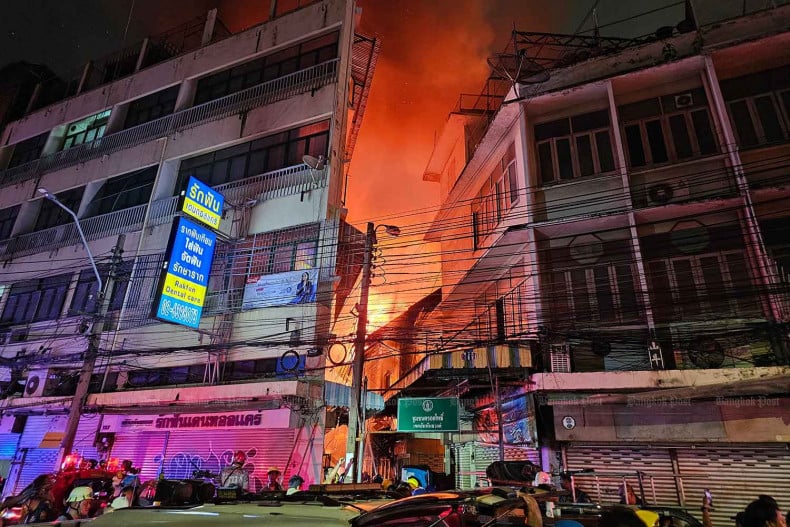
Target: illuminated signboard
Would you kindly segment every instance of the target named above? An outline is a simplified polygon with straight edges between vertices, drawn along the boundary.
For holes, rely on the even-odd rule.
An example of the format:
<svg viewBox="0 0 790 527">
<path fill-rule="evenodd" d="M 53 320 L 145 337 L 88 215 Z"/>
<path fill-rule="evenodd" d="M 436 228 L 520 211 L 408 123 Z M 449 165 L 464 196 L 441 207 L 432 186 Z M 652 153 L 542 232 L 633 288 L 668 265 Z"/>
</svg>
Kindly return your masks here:
<svg viewBox="0 0 790 527">
<path fill-rule="evenodd" d="M 180 209 L 186 214 L 211 227 L 218 229 L 221 221 L 224 203 L 224 196 L 198 180 L 190 175 L 186 190 L 182 192 L 183 201 Z"/>
<path fill-rule="evenodd" d="M 174 221 L 167 252 L 168 258 L 158 285 L 153 316 L 158 319 L 195 328 L 199 327 L 216 241 L 216 233 L 182 217 L 178 217 Z"/>
</svg>

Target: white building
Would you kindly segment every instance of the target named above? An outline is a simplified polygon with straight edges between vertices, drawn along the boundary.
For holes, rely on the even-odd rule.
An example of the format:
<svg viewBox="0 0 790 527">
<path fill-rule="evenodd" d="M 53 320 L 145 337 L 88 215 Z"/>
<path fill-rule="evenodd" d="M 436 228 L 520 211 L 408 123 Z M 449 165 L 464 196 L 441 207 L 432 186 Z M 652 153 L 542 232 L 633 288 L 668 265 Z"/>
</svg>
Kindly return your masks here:
<svg viewBox="0 0 790 527">
<path fill-rule="evenodd" d="M 324 395 L 322 346 L 329 334 L 338 272 L 336 258 L 343 216 L 345 172 L 360 125 L 378 49 L 376 42 L 355 33 L 356 7 L 351 0 L 317 0 L 232 36 L 221 32 L 213 11 L 196 27 L 181 28 L 194 43 L 178 49 L 169 43 L 176 31 L 145 40 L 131 52 L 88 66 L 68 98 L 34 110 L 5 128 L 0 156 L 0 257 L 3 261 L 0 309 L 2 370 L 8 389 L 0 404 L 0 469 L 8 478 L 5 494 L 20 490 L 38 474 L 54 470 L 79 367 L 88 343 L 98 285 L 72 217 L 36 190 L 42 187 L 77 214 L 91 251 L 106 281 L 112 248 L 122 239 L 122 262 L 113 288 L 90 391 L 73 447 L 86 458 L 132 459 L 146 480 L 163 472 L 168 477 L 189 477 L 196 467 L 219 472 L 236 449 L 247 452 L 256 491 L 270 466 L 279 467 L 285 479 L 296 473 L 315 483 L 322 474 Z M 190 175 L 224 193 L 226 201 L 199 329 L 159 322 L 150 314 L 179 197 Z M 315 170 L 302 163 L 304 155 L 327 159 Z M 297 299 L 297 285 L 304 274 L 310 279 L 306 292 Z"/>
<path fill-rule="evenodd" d="M 788 222 L 788 168 L 790 137 L 790 6 L 785 5 L 696 27 L 679 6 L 678 26 L 663 27 L 649 38 L 631 40 L 604 37 L 513 32 L 517 53 L 500 61 L 500 78 L 515 77 L 516 83 L 489 81 L 489 90 L 478 98 L 462 98 L 435 147 L 423 179 L 440 184 L 444 201 L 426 238 L 442 244 L 442 300 L 425 327 L 443 327 L 443 342 L 394 383 L 386 397 L 428 393 L 461 396 L 468 413 L 461 434 L 450 435 L 446 445 L 455 451 L 457 481 L 471 483 L 498 454 L 489 430 L 478 430 L 478 418 L 495 407 L 490 388 L 466 389 L 460 378 L 448 376 L 448 366 L 493 385 L 490 371 L 512 364 L 518 346 L 531 345 L 533 362 L 497 372 L 497 379 L 522 377 L 523 392 L 532 393 L 539 437 L 508 437 L 505 423 L 506 458 L 539 460 L 547 470 L 594 469 L 605 477 L 578 480 L 594 498 L 616 502 L 623 475 L 636 487 L 636 471 L 644 472 L 648 500 L 697 507 L 704 487 L 716 494 L 720 521 L 762 492 L 786 501 L 790 495 L 787 320 Z"/>
</svg>

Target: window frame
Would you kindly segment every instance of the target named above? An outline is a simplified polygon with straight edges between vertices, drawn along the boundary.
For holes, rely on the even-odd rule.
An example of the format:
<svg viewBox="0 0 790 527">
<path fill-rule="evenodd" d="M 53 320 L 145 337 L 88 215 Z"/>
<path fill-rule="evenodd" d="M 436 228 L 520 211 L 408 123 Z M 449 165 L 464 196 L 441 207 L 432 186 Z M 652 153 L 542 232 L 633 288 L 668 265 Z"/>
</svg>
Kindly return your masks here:
<svg viewBox="0 0 790 527">
<path fill-rule="evenodd" d="M 62 146 L 59 150 L 64 151 L 77 146 L 90 143 L 103 137 L 112 112 L 111 108 L 85 118 L 68 124 L 66 130 L 67 132 L 64 136 Z M 92 121 L 82 130 L 69 133 L 68 131 L 70 127 L 81 124 L 86 121 Z M 93 136 L 89 135 L 95 130 L 96 132 Z M 78 141 L 76 138 L 82 135 Z M 70 139 L 75 139 L 70 142 Z"/>
<path fill-rule="evenodd" d="M 641 118 L 622 121 L 621 131 L 623 135 L 624 151 L 628 168 L 637 170 L 651 167 L 660 166 L 697 159 L 707 156 L 715 155 L 721 151 L 709 107 L 707 103 L 703 106 L 698 106 L 665 112 L 662 109 L 660 114 Z M 676 149 L 675 140 L 670 123 L 670 119 L 679 115 L 683 115 L 691 149 L 691 155 L 686 157 L 679 157 Z M 703 153 L 701 148 L 700 137 L 693 120 L 692 113 L 705 112 L 708 123 L 713 134 L 714 148 L 712 152 Z M 667 158 L 665 161 L 653 161 L 653 146 L 649 139 L 647 124 L 654 121 L 659 122 Z M 631 149 L 626 130 L 632 126 L 639 126 L 641 147 L 645 160 L 644 164 L 634 165 L 631 154 Z"/>
<path fill-rule="evenodd" d="M 766 145 L 779 144 L 790 139 L 790 108 L 785 108 L 783 96 L 786 92 L 790 94 L 790 89 L 770 90 L 756 94 L 725 100 L 728 116 L 739 147 L 746 148 L 755 148 Z M 756 100 L 763 97 L 769 97 L 783 137 L 778 140 L 769 141 L 765 134 L 765 126 L 756 105 Z M 732 106 L 744 101 L 750 118 L 750 123 L 755 133 L 756 142 L 752 144 L 745 144 L 738 128 Z"/>
<path fill-rule="evenodd" d="M 642 318 L 643 311 L 638 294 L 633 263 L 616 262 L 601 262 L 587 266 L 575 266 L 559 268 L 550 272 L 551 296 L 555 298 L 562 297 L 566 310 L 574 319 L 584 323 L 597 323 L 614 324 L 634 321 Z M 608 290 L 612 314 L 612 318 L 602 318 L 599 306 L 598 288 L 596 270 L 605 268 L 609 286 Z M 624 297 L 625 291 L 621 291 L 621 283 L 617 272 L 619 268 L 630 268 L 631 290 L 634 302 L 633 312 L 625 312 L 628 303 Z M 577 290 L 574 278 L 574 273 L 583 272 L 583 279 L 578 282 L 585 287 Z M 579 304 L 582 291 L 587 302 L 587 309 Z M 563 291 L 559 290 L 557 277 L 561 277 Z M 556 301 L 552 300 L 548 303 L 552 305 Z"/>
<path fill-rule="evenodd" d="M 613 173 L 617 170 L 613 147 L 612 128 L 611 117 L 608 110 L 595 110 L 586 113 L 534 124 L 536 128 L 542 125 L 564 120 L 568 123 L 568 134 L 554 136 L 544 139 L 535 141 L 535 154 L 537 158 L 536 168 L 538 173 L 537 178 L 540 185 L 545 186 L 564 183 L 586 178 L 597 177 Z M 606 111 L 609 122 L 608 126 L 592 128 L 578 131 L 573 130 L 573 118 L 602 111 Z M 589 174 L 582 174 L 578 145 L 578 138 L 583 136 L 589 137 L 593 166 L 593 172 Z M 559 164 L 560 158 L 559 150 L 557 143 L 564 140 L 568 140 L 571 160 L 571 177 L 562 177 Z M 598 144 L 597 137 L 599 133 L 606 133 L 608 137 L 612 166 L 611 170 L 603 170 Z M 552 179 L 546 179 L 542 168 L 540 147 L 545 144 L 549 145 L 551 156 Z"/>
<path fill-rule="evenodd" d="M 0 325 L 12 326 L 54 320 L 61 318 L 72 279 L 72 272 L 38 279 L 16 283 L 11 286 L 3 310 L 0 314 Z M 23 310 L 23 316 L 19 317 L 13 315 L 18 311 L 19 302 L 21 298 L 26 298 Z M 56 300 L 54 304 L 51 299 L 45 302 L 47 296 L 49 292 L 54 292 Z M 13 314 L 9 312 L 9 306 L 13 306 Z M 57 313 L 52 316 L 53 311 Z"/>
</svg>

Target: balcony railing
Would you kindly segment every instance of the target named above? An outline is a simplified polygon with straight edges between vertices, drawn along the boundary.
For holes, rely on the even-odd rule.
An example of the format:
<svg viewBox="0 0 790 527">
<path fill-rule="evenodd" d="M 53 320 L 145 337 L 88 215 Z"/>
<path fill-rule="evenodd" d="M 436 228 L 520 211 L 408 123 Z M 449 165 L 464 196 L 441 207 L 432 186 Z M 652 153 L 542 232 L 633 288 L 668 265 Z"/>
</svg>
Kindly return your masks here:
<svg viewBox="0 0 790 527">
<path fill-rule="evenodd" d="M 0 187 L 20 183 L 41 174 L 58 170 L 84 162 L 195 126 L 247 111 L 317 89 L 336 81 L 338 59 L 335 59 L 215 100 L 112 134 L 4 171 L 0 172 Z"/>
<path fill-rule="evenodd" d="M 251 199 L 260 200 L 276 198 L 308 191 L 326 185 L 326 172 L 313 170 L 304 165 L 297 165 L 213 187 L 225 196 L 226 202 L 232 206 Z M 18 236 L 0 243 L 0 255 L 6 258 L 23 256 L 73 245 L 81 244 L 78 230 L 72 221 L 66 224 Z M 144 204 L 114 212 L 80 220 L 86 239 L 90 241 L 123 233 L 133 232 L 142 229 L 147 205 Z M 147 227 L 169 223 L 177 211 L 178 195 L 152 202 Z"/>
</svg>

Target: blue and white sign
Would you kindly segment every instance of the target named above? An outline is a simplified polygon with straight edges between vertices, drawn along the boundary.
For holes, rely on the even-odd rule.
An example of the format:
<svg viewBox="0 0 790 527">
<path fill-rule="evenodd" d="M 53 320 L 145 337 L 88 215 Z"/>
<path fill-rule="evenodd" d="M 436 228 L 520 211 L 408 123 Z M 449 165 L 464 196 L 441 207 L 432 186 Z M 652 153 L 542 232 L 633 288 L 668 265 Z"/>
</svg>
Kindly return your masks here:
<svg viewBox="0 0 790 527">
<path fill-rule="evenodd" d="M 224 202 L 224 196 L 207 185 L 190 175 L 186 189 L 183 193 L 184 198 L 181 209 L 184 213 L 218 230 L 222 217 Z"/>
<path fill-rule="evenodd" d="M 155 317 L 161 320 L 196 328 L 200 323 L 216 242 L 216 233 L 182 217 L 178 217 L 174 222 L 169 245 L 167 266 L 160 280 L 155 306 Z"/>
</svg>

